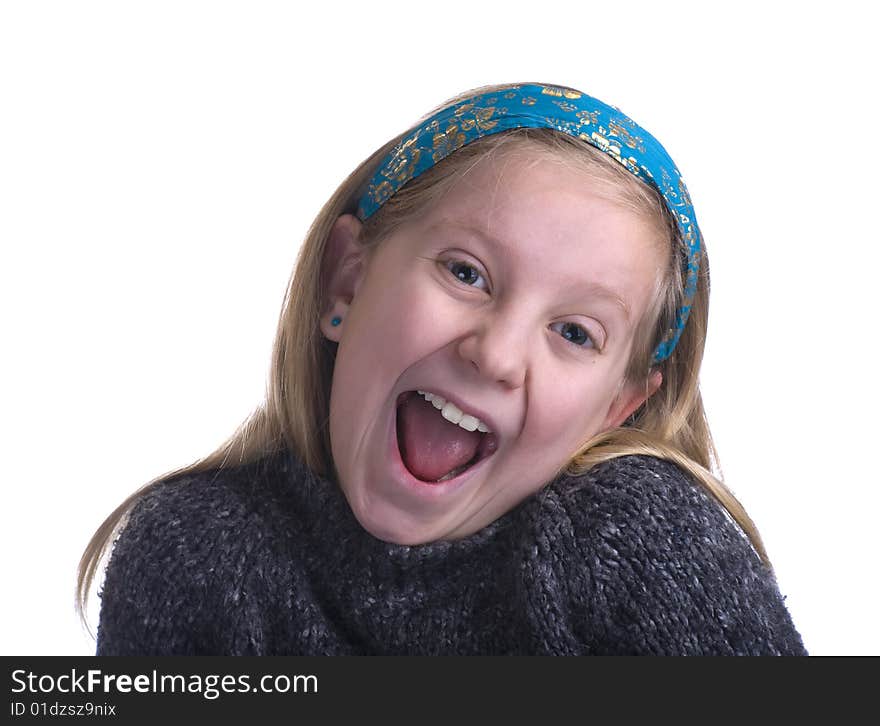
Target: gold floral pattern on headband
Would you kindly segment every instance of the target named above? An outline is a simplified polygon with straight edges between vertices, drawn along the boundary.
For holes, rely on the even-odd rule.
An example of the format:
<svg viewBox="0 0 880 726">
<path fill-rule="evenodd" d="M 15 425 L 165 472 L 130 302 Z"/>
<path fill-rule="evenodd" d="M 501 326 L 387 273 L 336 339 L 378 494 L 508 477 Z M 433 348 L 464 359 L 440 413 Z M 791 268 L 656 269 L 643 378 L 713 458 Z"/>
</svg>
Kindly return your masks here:
<svg viewBox="0 0 880 726">
<path fill-rule="evenodd" d="M 544 118 L 549 126 L 570 135 L 576 136 L 580 135 L 581 124 L 575 121 L 548 116 Z"/>
<path fill-rule="evenodd" d="M 422 130 L 418 128 L 412 135 L 398 144 L 394 149 L 388 163 L 384 166 L 383 173 L 384 179 L 370 184 L 367 193 L 370 199 L 378 205 L 383 204 L 394 192 L 411 179 L 421 158 L 422 148 L 417 144 Z"/>
<path fill-rule="evenodd" d="M 433 134 L 433 161 L 436 163 L 455 151 L 466 143 L 466 133 L 476 130 L 479 136 L 493 130 L 498 122 L 496 116 L 506 114 L 507 109 L 495 106 L 496 98 L 486 99 L 487 107 L 478 107 L 473 104 L 465 104 L 456 110 L 454 116 L 460 124 L 450 124 L 445 131 L 440 131 L 440 125 L 435 119 L 425 130 Z"/>
<path fill-rule="evenodd" d="M 668 171 L 666 169 L 662 169 L 659 184 L 661 192 L 667 199 L 672 206 L 678 206 L 680 203 L 678 189 L 678 185 L 673 185 L 672 178 Z"/>
<path fill-rule="evenodd" d="M 691 207 L 692 202 L 688 191 L 684 183 L 683 179 L 679 175 L 679 182 L 678 186 L 679 196 L 684 204 Z M 685 215 L 680 215 L 683 217 Z"/>
<path fill-rule="evenodd" d="M 508 112 L 506 108 L 500 109 L 493 105 L 485 107 L 477 107 L 473 104 L 466 104 L 455 111 L 455 117 L 461 119 L 461 127 L 463 131 L 470 131 L 476 127 L 480 131 L 491 131 L 497 124 L 497 119 L 492 117 Z M 490 102 L 496 99 L 489 99 Z"/>
<path fill-rule="evenodd" d="M 575 114 L 576 118 L 584 125 L 598 124 L 599 115 L 598 111 L 582 110 Z"/>
<path fill-rule="evenodd" d="M 366 193 L 368 198 L 378 206 L 382 205 L 395 191 L 412 179 L 421 159 L 421 154 L 424 148 L 418 143 L 423 133 L 430 135 L 432 146 L 432 159 L 435 164 L 467 143 L 467 135 L 476 132 L 478 136 L 493 132 L 498 122 L 498 117 L 507 114 L 508 108 L 496 106 L 497 98 L 487 98 L 485 106 L 478 106 L 472 103 L 464 103 L 455 109 L 452 118 L 444 130 L 436 117 L 423 128 L 418 128 L 406 139 L 401 141 L 392 151 L 388 161 L 383 167 L 381 174 L 383 179 L 371 182 Z"/>
<path fill-rule="evenodd" d="M 570 113 L 577 111 L 577 106 L 573 104 L 562 101 L 553 101 L 554 105 L 556 105 L 565 112 Z"/>
<path fill-rule="evenodd" d="M 450 154 L 465 144 L 466 137 L 457 124 L 452 124 L 444 131 L 439 131 L 439 124 L 435 121 L 433 124 L 429 125 L 428 130 L 434 132 L 432 140 L 433 146 L 433 161 L 436 163 Z"/>
<path fill-rule="evenodd" d="M 589 138 L 582 134 L 581 137 L 589 141 L 596 147 L 605 152 L 629 171 L 637 176 L 641 176 L 641 168 L 637 160 L 633 157 L 624 157 L 621 153 L 621 147 L 611 141 L 608 137 L 611 135 L 604 127 L 600 126 L 599 131 L 595 131 L 590 134 Z"/>
<path fill-rule="evenodd" d="M 645 150 L 642 139 L 629 131 L 625 126 L 629 125 L 634 128 L 635 123 L 627 118 L 619 120 L 611 119 L 608 123 L 608 128 L 609 134 L 621 139 L 626 146 L 644 153 Z M 630 123 L 625 125 L 626 120 Z"/>
<path fill-rule="evenodd" d="M 549 86 L 544 86 L 541 91 L 542 95 L 559 96 L 570 99 L 580 99 L 583 94 L 573 89 L 563 87 Z"/>
<path fill-rule="evenodd" d="M 422 149 L 417 144 L 419 135 L 418 133 L 408 139 L 401 145 L 400 150 L 396 157 L 396 163 L 391 166 L 388 170 L 388 174 L 389 178 L 402 182 L 407 181 L 411 178 L 414 170 L 420 159 Z"/>
</svg>

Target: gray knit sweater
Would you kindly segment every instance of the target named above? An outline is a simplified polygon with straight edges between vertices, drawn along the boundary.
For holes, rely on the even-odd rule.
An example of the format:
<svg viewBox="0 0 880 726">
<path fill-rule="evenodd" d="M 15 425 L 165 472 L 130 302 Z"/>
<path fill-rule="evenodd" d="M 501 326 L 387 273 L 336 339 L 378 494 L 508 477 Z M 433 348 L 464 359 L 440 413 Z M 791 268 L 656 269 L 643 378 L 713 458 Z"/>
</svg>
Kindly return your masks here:
<svg viewBox="0 0 880 726">
<path fill-rule="evenodd" d="M 139 500 L 114 546 L 101 594 L 97 655 L 239 654 L 244 655 L 391 654 L 807 654 L 774 580 L 739 529 L 716 502 L 672 464 L 649 457 L 623 457 L 598 466 L 582 477 L 561 477 L 482 530 L 462 540 L 415 546 L 392 545 L 374 538 L 358 524 L 337 484 L 316 476 L 287 451 L 245 466 L 184 477 L 157 485 Z"/>
</svg>

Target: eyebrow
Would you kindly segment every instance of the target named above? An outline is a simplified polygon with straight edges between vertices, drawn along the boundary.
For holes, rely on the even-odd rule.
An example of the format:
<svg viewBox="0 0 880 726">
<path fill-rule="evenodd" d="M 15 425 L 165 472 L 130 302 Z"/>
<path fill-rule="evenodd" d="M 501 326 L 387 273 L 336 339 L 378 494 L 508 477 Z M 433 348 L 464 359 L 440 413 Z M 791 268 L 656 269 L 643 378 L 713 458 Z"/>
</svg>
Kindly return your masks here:
<svg viewBox="0 0 880 726">
<path fill-rule="evenodd" d="M 612 289 L 598 282 L 592 281 L 583 281 L 574 284 L 578 289 L 583 291 L 590 296 L 603 298 L 621 308 L 628 321 L 631 317 L 630 308 L 621 295 Z M 506 246 L 496 238 L 492 236 L 482 229 L 475 225 L 459 223 L 449 220 L 441 220 L 427 229 L 437 229 L 445 227 L 466 232 L 479 237 L 497 251 L 502 253 L 506 252 Z"/>
</svg>

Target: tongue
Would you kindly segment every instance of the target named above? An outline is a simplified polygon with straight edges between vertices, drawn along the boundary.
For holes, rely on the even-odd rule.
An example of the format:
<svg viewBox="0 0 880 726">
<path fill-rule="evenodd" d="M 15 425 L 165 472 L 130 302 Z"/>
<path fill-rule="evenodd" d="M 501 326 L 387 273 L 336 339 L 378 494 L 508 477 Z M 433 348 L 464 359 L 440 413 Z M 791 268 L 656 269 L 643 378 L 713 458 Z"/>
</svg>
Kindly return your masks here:
<svg viewBox="0 0 880 726">
<path fill-rule="evenodd" d="M 412 474 L 423 481 L 436 481 L 455 469 L 465 464 L 474 457 L 482 436 L 478 431 L 469 432 L 446 420 L 434 406 L 419 395 L 412 392 L 405 398 L 398 410 L 398 438 L 404 463 Z"/>
</svg>

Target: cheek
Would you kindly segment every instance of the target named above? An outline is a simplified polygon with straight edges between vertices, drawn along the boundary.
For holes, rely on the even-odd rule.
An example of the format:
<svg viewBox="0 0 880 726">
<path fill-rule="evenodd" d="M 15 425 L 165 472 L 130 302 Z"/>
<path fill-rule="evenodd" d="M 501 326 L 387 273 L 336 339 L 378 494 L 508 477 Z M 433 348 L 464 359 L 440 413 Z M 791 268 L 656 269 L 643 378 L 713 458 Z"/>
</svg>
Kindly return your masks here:
<svg viewBox="0 0 880 726">
<path fill-rule="evenodd" d="M 430 285 L 416 279 L 416 275 L 389 275 L 370 279 L 358 292 L 349 315 L 347 335 L 343 337 L 344 354 L 358 358 L 356 367 L 361 377 L 366 370 L 376 374 L 383 372 L 396 377 L 410 364 L 425 355 L 425 351 L 441 346 L 450 334 L 449 322 L 455 319 L 443 305 L 438 293 Z"/>
<path fill-rule="evenodd" d="M 419 358 L 427 350 L 444 346 L 456 333 L 456 325 L 462 321 L 462 309 L 456 307 L 448 295 L 424 275 L 411 274 L 404 279 L 390 280 L 376 280 L 357 301 L 356 319 L 359 343 L 374 348 L 377 356 L 383 360 L 392 354 L 395 360 Z"/>
<path fill-rule="evenodd" d="M 541 386 L 534 381 L 528 392 L 530 413 L 528 421 L 529 437 L 533 444 L 555 450 L 573 451 L 580 444 L 601 431 L 614 395 L 614 387 L 603 379 L 590 379 L 588 370 L 580 382 L 569 373 L 543 377 Z"/>
</svg>

